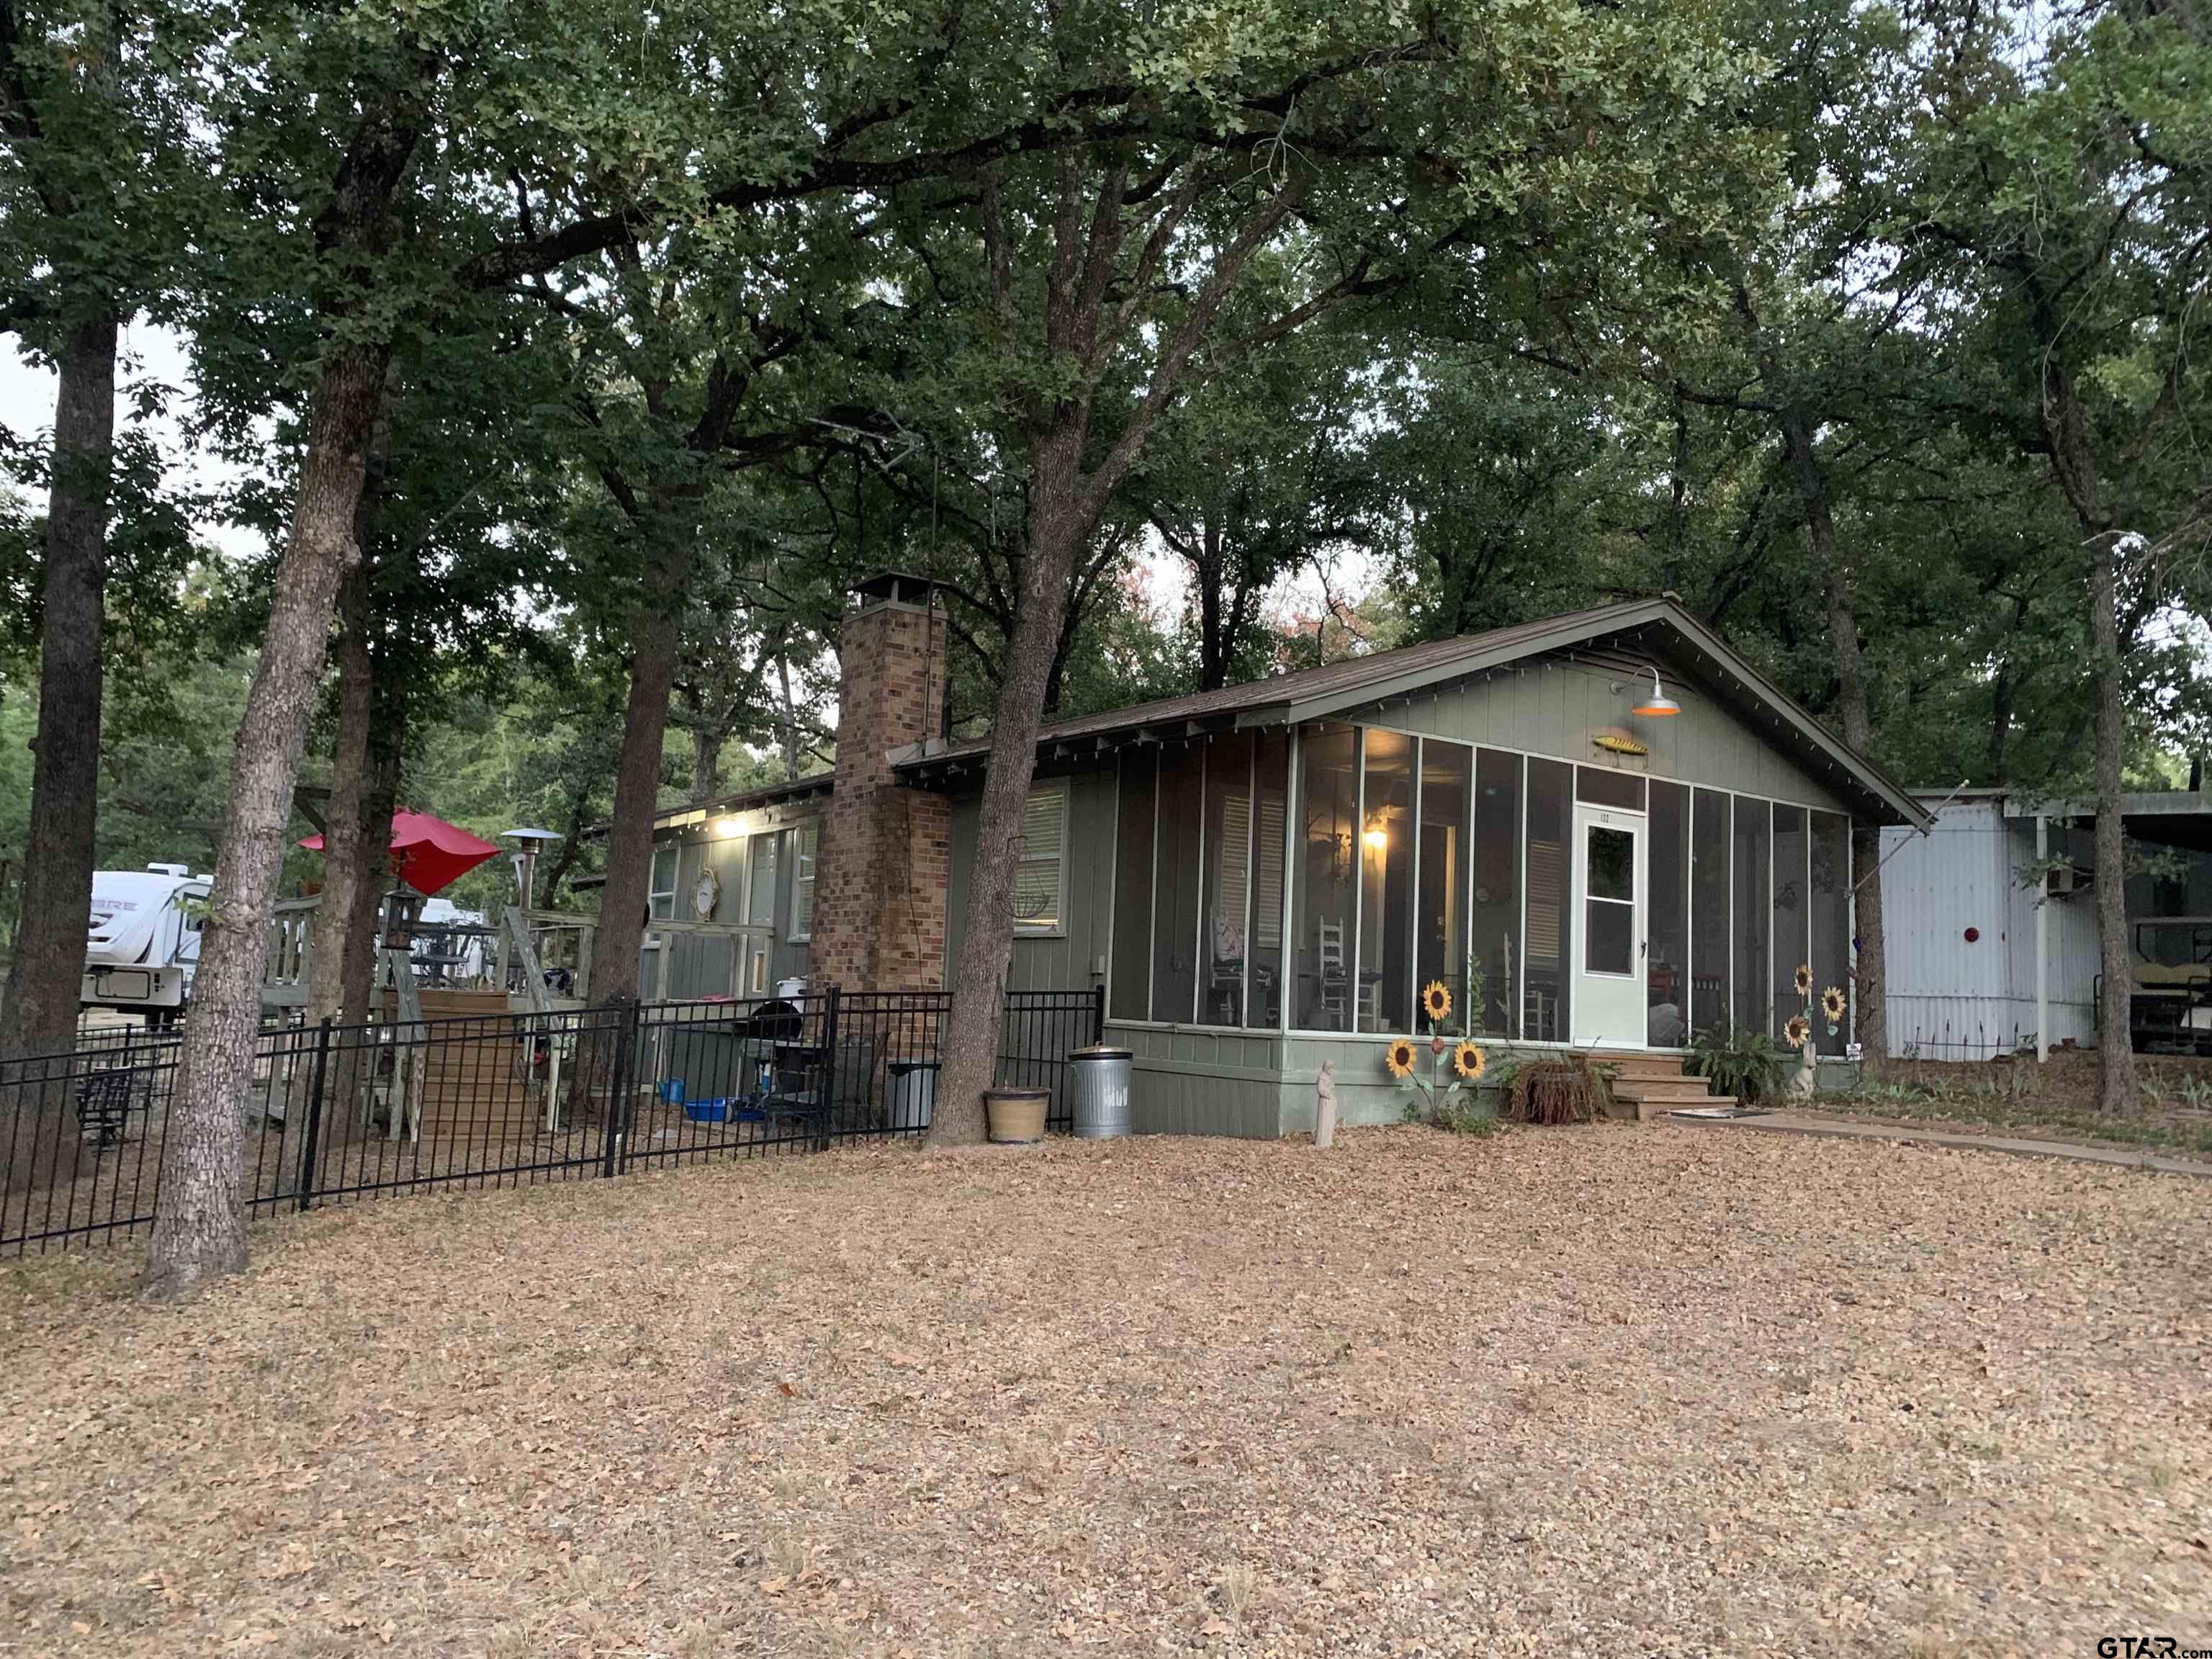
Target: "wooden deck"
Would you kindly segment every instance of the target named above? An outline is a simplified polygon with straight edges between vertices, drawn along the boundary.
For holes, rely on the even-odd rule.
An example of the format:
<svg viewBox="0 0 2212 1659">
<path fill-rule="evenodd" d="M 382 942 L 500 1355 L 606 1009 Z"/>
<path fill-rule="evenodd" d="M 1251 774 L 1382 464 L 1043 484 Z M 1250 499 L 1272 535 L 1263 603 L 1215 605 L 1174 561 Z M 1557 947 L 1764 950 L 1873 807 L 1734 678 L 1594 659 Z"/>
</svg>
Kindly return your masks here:
<svg viewBox="0 0 2212 1659">
<path fill-rule="evenodd" d="M 517 1039 L 508 1021 L 508 998 L 498 992 L 426 988 L 418 993 L 422 1016 L 429 1022 L 484 1018 L 481 1034 L 448 1026 L 436 1030 L 436 1041 L 418 1052 L 422 1072 L 418 1095 L 422 1137 L 492 1139 L 529 1132 L 535 1125 L 536 1110 L 528 1090 L 529 1046 Z M 398 1019 L 396 998 L 387 990 L 384 1002 L 384 1018 Z"/>
</svg>

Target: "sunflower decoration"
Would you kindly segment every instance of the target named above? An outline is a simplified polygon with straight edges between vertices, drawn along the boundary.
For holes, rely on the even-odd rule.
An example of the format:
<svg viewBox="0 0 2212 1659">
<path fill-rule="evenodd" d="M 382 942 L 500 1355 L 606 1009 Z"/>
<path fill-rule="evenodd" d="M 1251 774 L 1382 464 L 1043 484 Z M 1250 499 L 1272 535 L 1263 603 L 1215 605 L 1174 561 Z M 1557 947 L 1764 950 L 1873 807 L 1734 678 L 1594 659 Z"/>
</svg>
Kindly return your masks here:
<svg viewBox="0 0 2212 1659">
<path fill-rule="evenodd" d="M 1809 1022 L 1803 1015 L 1792 1017 L 1784 1027 L 1784 1038 L 1790 1047 L 1802 1050 L 1808 1045 L 1812 1035 Z"/>
<path fill-rule="evenodd" d="M 1393 1040 L 1386 1048 L 1384 1060 L 1387 1071 L 1393 1079 L 1403 1080 L 1412 1075 L 1415 1061 L 1415 1047 L 1411 1038 L 1401 1037 Z"/>
<path fill-rule="evenodd" d="M 1458 1077 L 1470 1083 L 1480 1079 L 1486 1066 L 1486 1056 L 1482 1048 L 1474 1041 L 1465 1041 L 1457 1045 L 1453 1054 L 1453 1067 Z"/>
<path fill-rule="evenodd" d="M 1826 1018 L 1832 1024 L 1842 1021 L 1846 1011 L 1846 999 L 1844 991 L 1839 986 L 1831 986 L 1824 990 L 1821 998 L 1821 1007 Z"/>
<path fill-rule="evenodd" d="M 1439 979 L 1429 982 L 1423 989 L 1421 1000 L 1424 1012 L 1432 1026 L 1442 1022 L 1449 1013 L 1453 1003 L 1448 987 Z"/>
<path fill-rule="evenodd" d="M 1797 993 L 1801 999 L 1810 997 L 1814 981 L 1814 975 L 1808 964 L 1801 963 L 1796 970 L 1795 983 Z"/>
</svg>

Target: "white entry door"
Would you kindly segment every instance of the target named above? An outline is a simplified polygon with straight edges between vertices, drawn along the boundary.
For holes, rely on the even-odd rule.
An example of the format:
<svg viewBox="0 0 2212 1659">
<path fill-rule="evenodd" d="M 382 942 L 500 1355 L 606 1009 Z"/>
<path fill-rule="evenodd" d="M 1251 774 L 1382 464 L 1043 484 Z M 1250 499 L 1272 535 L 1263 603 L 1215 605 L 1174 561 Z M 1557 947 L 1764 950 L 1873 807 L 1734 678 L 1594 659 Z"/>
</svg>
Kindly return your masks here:
<svg viewBox="0 0 2212 1659">
<path fill-rule="evenodd" d="M 1574 975 L 1571 996 L 1571 1028 L 1573 1042 L 1610 1048 L 1642 1048 L 1646 1042 L 1646 908 L 1648 903 L 1646 822 L 1644 814 L 1577 803 L 1575 809 L 1572 932 Z"/>
</svg>

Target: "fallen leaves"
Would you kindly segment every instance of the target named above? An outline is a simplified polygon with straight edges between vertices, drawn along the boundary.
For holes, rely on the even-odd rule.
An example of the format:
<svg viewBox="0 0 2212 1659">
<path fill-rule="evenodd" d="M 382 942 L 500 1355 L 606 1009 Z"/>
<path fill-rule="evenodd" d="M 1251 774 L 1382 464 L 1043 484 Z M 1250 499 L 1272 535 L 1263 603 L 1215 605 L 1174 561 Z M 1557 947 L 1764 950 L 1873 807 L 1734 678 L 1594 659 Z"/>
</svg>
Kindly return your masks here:
<svg viewBox="0 0 2212 1659">
<path fill-rule="evenodd" d="M 264 1231 L 255 1272 L 201 1311 L 154 1309 L 109 1293 L 131 1264 L 25 1263 L 0 1291 L 0 1502 L 11 1598 L 0 1652 L 130 1659 L 185 1651 L 812 1652 L 943 1658 L 956 1651 L 1886 1653 L 2086 1651 L 2100 1630 L 2212 1626 L 2205 1585 L 2212 1426 L 2186 1409 L 2208 1368 L 2208 1314 L 2197 1275 L 2212 1196 L 2202 1185 L 1961 1154 L 1607 1125 L 1468 1143 L 1416 1130 L 1352 1131 L 1326 1156 L 1298 1146 L 1170 1139 L 1043 1147 L 1018 1159 L 890 1149 L 509 1194 L 387 1202 Z"/>
</svg>

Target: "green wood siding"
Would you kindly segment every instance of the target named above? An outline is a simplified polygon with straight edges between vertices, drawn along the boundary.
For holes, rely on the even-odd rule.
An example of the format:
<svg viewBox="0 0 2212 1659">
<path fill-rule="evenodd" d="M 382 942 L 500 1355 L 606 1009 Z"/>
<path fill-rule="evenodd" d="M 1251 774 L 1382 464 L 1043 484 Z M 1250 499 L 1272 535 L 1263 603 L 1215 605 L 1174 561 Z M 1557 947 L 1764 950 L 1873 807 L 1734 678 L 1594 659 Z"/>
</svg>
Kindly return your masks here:
<svg viewBox="0 0 2212 1659">
<path fill-rule="evenodd" d="M 1132 1128 L 1139 1133 L 1189 1133 L 1275 1139 L 1282 1133 L 1282 1108 L 1279 1065 L 1279 1038 L 1269 1033 L 1220 1033 L 1108 1024 L 1105 1040 L 1133 1050 Z"/>
<path fill-rule="evenodd" d="M 1067 843 L 1065 869 L 1066 917 L 1060 936 L 1015 938 L 1008 986 L 1016 990 L 1080 990 L 1103 979 L 1092 967 L 1105 959 L 1109 950 L 1115 849 L 1115 774 L 1109 772 L 1076 775 L 1064 780 L 1069 788 Z M 972 793 L 954 802 L 947 900 L 947 983 L 963 936 L 980 799 Z"/>
<path fill-rule="evenodd" d="M 1680 715 L 1639 720 L 1628 713 L 1634 697 L 1610 688 L 1627 680 L 1621 671 L 1556 659 L 1529 661 L 1486 679 L 1415 696 L 1410 703 L 1346 713 L 1343 719 L 1471 744 L 1495 745 L 1589 764 L 1606 764 L 1609 758 L 1593 747 L 1592 734 L 1608 728 L 1629 732 L 1650 747 L 1650 757 L 1636 768 L 1654 776 L 1799 803 L 1832 811 L 1848 811 L 1836 795 L 1775 744 L 1796 743 L 1778 728 L 1765 737 L 1733 712 L 1662 666 L 1667 690 L 1683 707 Z"/>
</svg>

